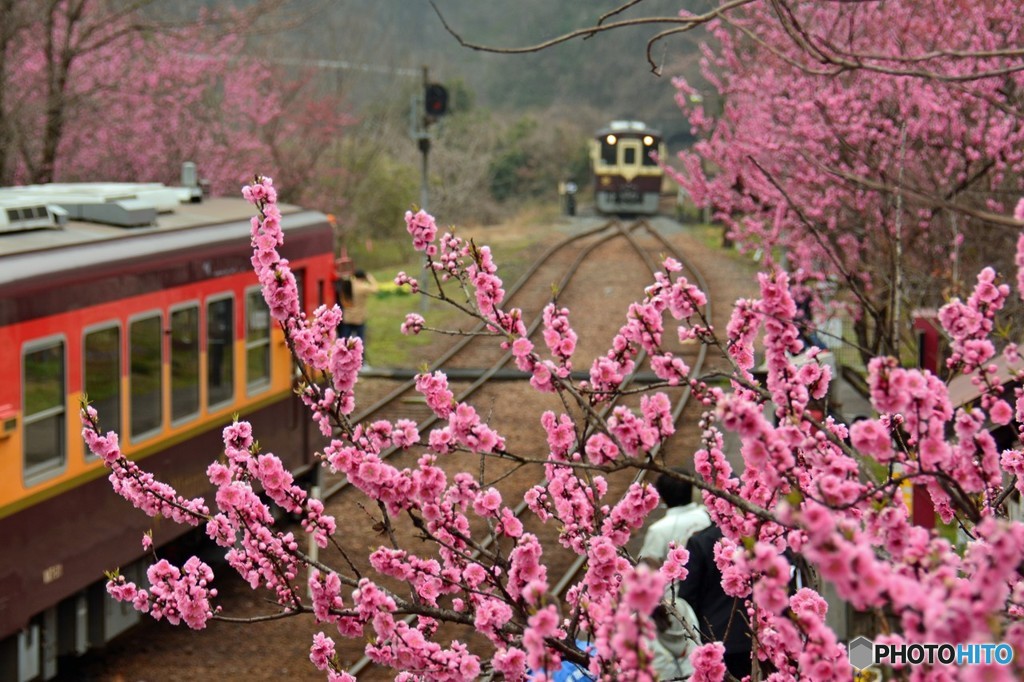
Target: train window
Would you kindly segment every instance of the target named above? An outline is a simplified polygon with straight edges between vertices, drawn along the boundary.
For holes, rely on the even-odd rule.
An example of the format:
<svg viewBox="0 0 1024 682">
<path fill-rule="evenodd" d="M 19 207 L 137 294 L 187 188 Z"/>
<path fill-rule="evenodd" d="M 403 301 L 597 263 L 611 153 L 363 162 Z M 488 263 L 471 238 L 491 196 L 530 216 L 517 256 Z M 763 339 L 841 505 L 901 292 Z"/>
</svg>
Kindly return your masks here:
<svg viewBox="0 0 1024 682">
<path fill-rule="evenodd" d="M 33 345 L 23 353 L 23 424 L 24 474 L 28 477 L 62 466 L 65 460 L 66 419 L 65 344 L 61 338 Z"/>
<path fill-rule="evenodd" d="M 295 278 L 300 309 L 304 311 L 311 312 L 306 310 L 306 304 L 305 289 L 306 285 L 305 280 L 305 269 L 301 268 L 294 268 L 292 271 Z"/>
<path fill-rule="evenodd" d="M 644 136 L 644 147 L 641 160 L 643 166 L 657 166 L 657 161 L 651 157 L 651 153 L 657 151 L 656 140 L 650 136 Z"/>
<path fill-rule="evenodd" d="M 141 439 L 158 430 L 162 423 L 162 316 L 158 313 L 131 321 L 129 331 L 130 372 L 129 377 L 130 405 L 130 430 L 132 439 Z"/>
<path fill-rule="evenodd" d="M 88 332 L 84 335 L 83 352 L 83 383 L 84 391 L 90 403 L 98 411 L 101 427 L 105 433 L 112 430 L 120 433 L 121 429 L 120 409 L 121 383 L 120 345 L 121 331 L 118 326 L 109 326 Z"/>
<path fill-rule="evenodd" d="M 615 165 L 618 163 L 617 154 L 617 147 L 615 143 L 615 137 L 610 135 L 601 141 L 601 162 L 605 165 Z"/>
<path fill-rule="evenodd" d="M 250 392 L 262 390 L 269 386 L 270 378 L 270 312 L 260 289 L 258 287 L 247 290 L 246 295 L 246 356 L 247 386 Z"/>
<path fill-rule="evenodd" d="M 199 305 L 191 305 L 171 311 L 170 317 L 170 354 L 171 416 L 172 422 L 178 422 L 198 415 L 200 405 L 199 376 Z"/>
<path fill-rule="evenodd" d="M 234 301 L 231 297 L 207 302 L 207 380 L 208 404 L 212 407 L 229 402 L 233 399 L 234 385 L 233 341 L 234 337 Z"/>
<path fill-rule="evenodd" d="M 622 163 L 625 165 L 636 165 L 636 148 L 631 145 L 629 146 L 623 146 L 623 159 Z"/>
</svg>

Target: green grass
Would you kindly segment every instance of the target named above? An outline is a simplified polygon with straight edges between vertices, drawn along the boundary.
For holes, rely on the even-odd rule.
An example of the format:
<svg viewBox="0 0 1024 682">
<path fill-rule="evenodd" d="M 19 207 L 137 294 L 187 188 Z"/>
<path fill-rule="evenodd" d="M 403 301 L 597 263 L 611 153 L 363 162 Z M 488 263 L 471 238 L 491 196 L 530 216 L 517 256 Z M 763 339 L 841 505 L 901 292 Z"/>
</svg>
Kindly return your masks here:
<svg viewBox="0 0 1024 682">
<path fill-rule="evenodd" d="M 703 223 L 687 224 L 687 229 L 696 234 L 704 245 L 710 248 L 723 248 L 723 232 L 725 228 L 722 226 Z"/>
<path fill-rule="evenodd" d="M 425 303 L 422 297 L 408 293 L 408 288 L 398 288 L 392 283 L 396 274 L 402 270 L 422 282 L 425 277 L 422 259 L 410 247 L 385 249 L 378 242 L 374 247 L 375 257 L 387 260 L 390 264 L 367 265 L 378 282 L 380 290 L 368 301 L 367 356 L 371 365 L 418 368 L 425 359 L 432 360 L 440 348 L 446 348 L 454 339 L 426 331 L 416 336 L 404 336 L 399 329 L 408 313 L 414 312 L 423 316 L 428 327 L 443 329 L 463 328 L 469 321 L 466 316 L 452 307 L 432 300 Z M 557 207 L 533 206 L 512 218 L 513 226 L 479 227 L 463 230 L 456 226 L 456 234 L 468 238 L 471 234 L 477 246 L 490 245 L 506 288 L 510 287 L 534 260 L 538 250 L 533 248 L 537 238 L 529 236 L 531 229 L 519 231 L 514 225 L 550 225 L 557 215 Z M 451 287 L 449 295 L 456 296 L 460 293 Z"/>
<path fill-rule="evenodd" d="M 425 318 L 427 326 L 437 328 L 447 328 L 458 322 L 458 316 L 453 310 L 444 309 L 439 303 L 431 302 L 424 308 L 421 297 L 398 289 L 391 284 L 394 276 L 401 268 L 391 267 L 374 271 L 374 276 L 381 284 L 381 290 L 371 298 L 368 304 L 367 341 L 367 357 L 372 365 L 419 368 L 428 347 L 437 342 L 436 334 L 425 331 L 418 335 L 402 335 L 400 328 L 408 313 L 413 312 L 420 314 Z M 415 277 L 420 278 L 420 272 L 405 269 L 416 273 Z"/>
<path fill-rule="evenodd" d="M 376 277 L 378 270 L 385 271 L 389 268 L 395 268 L 385 280 L 390 281 L 395 272 L 411 267 L 408 263 L 414 262 L 415 254 L 408 240 L 390 240 L 380 239 L 371 241 L 362 242 L 355 240 L 346 245 L 348 255 L 358 267 L 372 271 Z M 417 269 L 419 261 L 415 261 Z"/>
</svg>

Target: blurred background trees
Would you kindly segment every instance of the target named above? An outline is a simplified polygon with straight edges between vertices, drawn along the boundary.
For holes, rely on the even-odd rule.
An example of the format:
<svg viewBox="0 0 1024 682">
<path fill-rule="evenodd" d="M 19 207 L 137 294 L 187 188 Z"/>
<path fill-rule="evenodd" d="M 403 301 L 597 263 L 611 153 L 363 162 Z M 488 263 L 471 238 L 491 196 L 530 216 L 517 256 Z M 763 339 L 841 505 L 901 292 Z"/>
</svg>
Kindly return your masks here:
<svg viewBox="0 0 1024 682">
<path fill-rule="evenodd" d="M 1021 225 L 1010 217 L 1024 190 L 1024 90 L 1019 3 L 1009 0 L 868 3 L 795 2 L 749 3 L 709 30 L 704 73 L 715 85 L 710 98 L 705 87 L 677 79 L 680 99 L 701 139 L 683 154 L 682 184 L 697 202 L 714 210 L 735 241 L 788 269 L 801 285 L 800 298 L 833 298 L 853 307 L 857 345 L 864 359 L 916 347 L 912 322 L 922 309 L 936 309 L 953 296 L 963 296 L 977 271 L 988 265 L 1005 274 L 1013 271 L 1013 243 Z M 1007 320 L 1019 319 L 1020 308 L 1013 304 L 1006 312 Z"/>
<path fill-rule="evenodd" d="M 233 193 L 254 169 L 274 169 L 285 199 L 336 215 L 342 242 L 371 260 L 387 257 L 393 237 L 403 231 L 399 216 L 420 200 L 420 153 L 409 136 L 411 99 L 422 89 L 423 67 L 450 91 L 450 114 L 431 127 L 429 207 L 449 222 L 485 224 L 502 219 L 517 202 L 556 202 L 558 183 L 571 176 L 586 186 L 586 144 L 592 130 L 614 118 L 635 118 L 665 128 L 677 148 L 689 138 L 689 124 L 679 114 L 668 79 L 649 74 L 643 51 L 648 31 L 618 31 L 534 55 L 516 56 L 475 53 L 460 47 L 444 29 L 429 3 L 401 0 L 187 0 L 177 3 L 131 0 L 0 0 L 0 184 L 116 180 L 179 182 L 181 162 L 193 161 L 214 194 Z M 534 0 L 482 4 L 465 0 L 439 0 L 438 5 L 462 30 L 481 40 L 510 45 L 531 43 L 591 21 L 618 4 L 605 0 L 580 6 Z M 665 72 L 687 68 L 698 80 L 696 40 L 682 36 L 663 52 Z M 676 13 L 675 0 L 647 0 L 642 14 Z M 258 87 L 238 87 L 243 73 Z"/>
<path fill-rule="evenodd" d="M 234 191 L 246 178 L 249 168 L 261 164 L 278 169 L 284 186 L 299 187 L 317 172 L 326 143 L 338 137 L 353 118 L 340 104 L 327 98 L 309 70 L 290 69 L 249 55 L 246 44 L 263 29 L 252 17 L 268 18 L 281 9 L 279 2 L 254 3 L 249 15 L 229 6 L 184 17 L 163 17 L 160 4 L 145 0 L 126 2 L 111 0 L 5 0 L 0 6 L 2 34 L 0 74 L 0 184 L 65 181 L 179 181 L 182 162 L 194 161 L 214 193 Z M 242 73 L 257 87 L 242 86 Z"/>
</svg>

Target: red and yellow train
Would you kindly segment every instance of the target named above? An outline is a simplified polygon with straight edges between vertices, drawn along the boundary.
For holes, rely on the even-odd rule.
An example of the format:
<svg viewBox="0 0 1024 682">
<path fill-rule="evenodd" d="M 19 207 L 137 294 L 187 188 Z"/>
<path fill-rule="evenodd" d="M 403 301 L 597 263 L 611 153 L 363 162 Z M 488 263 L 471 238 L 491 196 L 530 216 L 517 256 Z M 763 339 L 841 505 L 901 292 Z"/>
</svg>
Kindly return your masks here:
<svg viewBox="0 0 1024 682">
<path fill-rule="evenodd" d="M 157 185 L 105 184 L 0 188 L 0 511 L 0 679 L 26 681 L 56 676 L 58 659 L 98 647 L 134 623 L 136 616 L 105 596 L 103 572 L 119 567 L 130 575 L 142 571 L 142 533 L 152 531 L 155 546 L 167 545 L 185 531 L 179 526 L 146 517 L 111 491 L 102 462 L 87 451 L 80 433 L 79 404 L 86 395 L 99 412 L 102 428 L 119 431 L 123 452 L 188 496 L 210 495 L 205 469 L 222 450 L 219 431 L 236 413 L 254 421 L 262 447 L 279 455 L 297 475 L 311 472 L 313 427 L 293 393 L 293 366 L 280 329 L 272 323 L 250 265 L 249 219 L 254 209 L 240 198 L 196 200 L 196 192 Z M 325 215 L 284 205 L 286 241 L 282 251 L 296 273 L 305 310 L 332 300 L 333 233 Z"/>
</svg>

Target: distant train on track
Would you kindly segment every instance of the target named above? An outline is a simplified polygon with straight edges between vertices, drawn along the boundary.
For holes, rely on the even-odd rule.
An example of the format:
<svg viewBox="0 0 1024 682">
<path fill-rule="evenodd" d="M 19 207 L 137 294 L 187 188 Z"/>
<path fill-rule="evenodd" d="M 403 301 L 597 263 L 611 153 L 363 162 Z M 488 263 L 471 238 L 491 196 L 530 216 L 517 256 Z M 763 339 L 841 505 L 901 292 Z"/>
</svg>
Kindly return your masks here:
<svg viewBox="0 0 1024 682">
<path fill-rule="evenodd" d="M 311 471 L 313 426 L 293 393 L 293 366 L 280 329 L 273 324 L 250 264 L 249 231 L 254 208 L 241 199 L 203 199 L 195 189 L 149 184 L 87 184 L 0 188 L 0 496 L 0 679 L 24 682 L 56 676 L 58 658 L 73 657 L 105 643 L 135 623 L 139 615 L 106 597 L 103 572 L 118 568 L 133 581 L 142 578 L 142 534 L 151 530 L 157 548 L 180 538 L 183 527 L 143 515 L 112 491 L 102 462 L 89 453 L 80 434 L 79 404 L 85 394 L 99 412 L 102 427 L 119 431 L 123 452 L 186 495 L 212 497 L 205 467 L 223 451 L 219 433 L 236 413 L 255 422 L 261 447 L 279 455 L 297 476 Z M 287 242 L 281 250 L 296 273 L 305 310 L 333 301 L 333 232 L 324 214 L 281 205 Z"/>
<path fill-rule="evenodd" d="M 667 154 L 661 133 L 639 121 L 613 121 L 607 126 L 597 131 L 591 142 L 591 159 L 595 180 L 595 204 L 599 212 L 609 214 L 654 214 L 658 212 L 664 174 L 662 169 L 650 154 L 654 152 L 663 160 Z"/>
</svg>

